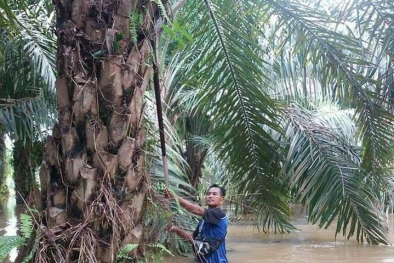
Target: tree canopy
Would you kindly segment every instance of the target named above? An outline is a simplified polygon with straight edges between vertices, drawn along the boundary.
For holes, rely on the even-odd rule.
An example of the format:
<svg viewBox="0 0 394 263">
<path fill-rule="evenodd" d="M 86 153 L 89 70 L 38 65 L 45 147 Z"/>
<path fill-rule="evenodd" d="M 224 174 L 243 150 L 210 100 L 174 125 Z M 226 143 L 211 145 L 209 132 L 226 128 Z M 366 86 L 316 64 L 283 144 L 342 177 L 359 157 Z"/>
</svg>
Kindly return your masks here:
<svg viewBox="0 0 394 263">
<path fill-rule="evenodd" d="M 55 63 L 56 45 L 55 36 L 53 31 L 54 13 L 48 6 L 45 1 L 31 1 L 32 3 L 20 1 L 1 1 L 2 12 L 0 14 L 1 31 L 0 52 L 0 74 L 1 78 L 0 99 L 0 120 L 1 128 L 6 131 L 11 138 L 24 141 L 32 139 L 44 129 L 52 125 L 55 101 Z"/>
<path fill-rule="evenodd" d="M 172 58 L 169 71 L 169 102 L 173 102 L 186 116 L 207 115 L 214 126 L 210 134 L 218 160 L 226 164 L 230 183 L 241 194 L 238 199 L 240 203 L 249 193 L 252 207 L 261 212 L 261 222 L 264 230 L 291 231 L 292 227 L 289 223 L 289 201 L 300 202 L 306 207 L 312 223 L 317 223 L 324 228 L 337 219 L 337 234 L 341 232 L 348 237 L 355 235 L 358 241 L 366 238 L 368 242 L 387 243 L 387 226 L 384 220 L 383 208 L 391 191 L 390 187 L 392 154 L 391 146 L 393 141 L 392 130 L 393 115 L 391 106 L 393 21 L 392 4 L 384 1 L 352 1 L 328 7 L 319 1 L 208 1 L 189 1 L 177 18 L 178 23 L 188 29 L 194 41 L 181 41 L 172 35 L 173 42 L 183 44 Z"/>
</svg>

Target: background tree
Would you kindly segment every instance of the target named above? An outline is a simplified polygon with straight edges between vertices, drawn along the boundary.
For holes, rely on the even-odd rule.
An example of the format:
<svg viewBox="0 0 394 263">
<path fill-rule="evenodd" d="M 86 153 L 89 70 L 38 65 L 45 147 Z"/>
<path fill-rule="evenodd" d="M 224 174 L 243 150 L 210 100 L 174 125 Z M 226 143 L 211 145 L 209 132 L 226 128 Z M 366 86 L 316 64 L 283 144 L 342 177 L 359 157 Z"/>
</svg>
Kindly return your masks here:
<svg viewBox="0 0 394 263">
<path fill-rule="evenodd" d="M 34 150 L 37 141 L 42 140 L 42 132 L 53 123 L 53 116 L 55 99 L 54 94 L 54 62 L 55 38 L 52 30 L 53 18 L 53 13 L 45 1 L 8 1 L 4 14 L 8 15 L 2 19 L 4 25 L 1 30 L 2 39 L 0 45 L 1 62 L 0 67 L 1 82 L 0 97 L 0 124 L 6 133 L 16 144 L 14 151 L 14 178 L 18 203 L 27 198 L 35 181 L 34 176 L 35 169 L 33 160 L 32 151 L 36 153 L 43 148 L 38 146 L 38 150 Z"/>
<path fill-rule="evenodd" d="M 0 185 L 2 185 L 4 181 L 5 176 L 6 158 L 6 149 L 5 138 L 5 134 L 4 132 L 0 132 Z"/>
</svg>

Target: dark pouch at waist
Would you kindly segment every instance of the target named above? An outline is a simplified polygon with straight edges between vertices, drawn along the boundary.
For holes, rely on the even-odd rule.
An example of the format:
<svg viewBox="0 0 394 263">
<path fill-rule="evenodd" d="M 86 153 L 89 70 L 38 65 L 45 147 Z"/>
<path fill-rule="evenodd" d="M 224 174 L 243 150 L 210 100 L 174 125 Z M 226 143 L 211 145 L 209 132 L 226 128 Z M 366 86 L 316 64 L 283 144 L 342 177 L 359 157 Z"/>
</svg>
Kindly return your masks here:
<svg viewBox="0 0 394 263">
<path fill-rule="evenodd" d="M 208 256 L 217 250 L 224 240 L 209 237 L 207 237 L 198 236 L 193 239 L 193 245 L 194 251 L 197 256 L 204 257 Z"/>
</svg>

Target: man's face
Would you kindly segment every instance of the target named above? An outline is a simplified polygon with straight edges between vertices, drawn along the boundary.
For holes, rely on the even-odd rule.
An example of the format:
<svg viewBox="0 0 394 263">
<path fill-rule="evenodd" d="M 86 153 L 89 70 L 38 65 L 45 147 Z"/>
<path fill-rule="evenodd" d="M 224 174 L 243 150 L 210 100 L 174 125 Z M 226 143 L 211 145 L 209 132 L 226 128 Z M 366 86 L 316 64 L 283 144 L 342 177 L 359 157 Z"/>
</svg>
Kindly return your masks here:
<svg viewBox="0 0 394 263">
<path fill-rule="evenodd" d="M 206 194 L 206 204 L 209 208 L 213 208 L 220 207 L 224 200 L 225 199 L 221 196 L 221 192 L 220 188 L 216 187 L 213 187 L 209 189 Z"/>
</svg>

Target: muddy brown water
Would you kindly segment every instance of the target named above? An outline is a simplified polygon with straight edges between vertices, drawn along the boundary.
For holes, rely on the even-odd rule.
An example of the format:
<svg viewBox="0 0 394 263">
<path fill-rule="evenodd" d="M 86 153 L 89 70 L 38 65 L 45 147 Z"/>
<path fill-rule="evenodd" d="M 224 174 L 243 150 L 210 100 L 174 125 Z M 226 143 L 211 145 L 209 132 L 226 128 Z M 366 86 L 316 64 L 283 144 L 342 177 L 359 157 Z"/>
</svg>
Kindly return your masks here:
<svg viewBox="0 0 394 263">
<path fill-rule="evenodd" d="M 361 244 L 354 239 L 347 240 L 341 236 L 335 238 L 334 226 L 327 229 L 318 229 L 317 226 L 307 224 L 307 217 L 301 214 L 294 217 L 294 224 L 300 231 L 289 234 L 265 234 L 260 232 L 256 227 L 249 225 L 245 226 L 241 225 L 230 225 L 228 229 L 228 234 L 226 240 L 226 245 L 228 252 L 228 258 L 230 263 L 270 263 L 274 262 L 279 263 L 337 263 L 341 262 L 358 263 L 394 263 L 394 246 Z M 12 197 L 0 202 L 0 235 L 15 235 L 17 231 L 17 214 L 24 208 L 15 206 L 15 201 Z M 166 257 L 163 263 L 190 263 L 194 262 L 192 256 L 186 257 L 179 256 L 173 257 Z M 389 220 L 391 230 L 389 236 L 390 242 L 394 243 L 394 221 L 392 215 Z M 11 252 L 8 262 L 13 262 L 17 254 L 16 250 Z"/>
<path fill-rule="evenodd" d="M 294 219 L 293 223 L 300 231 L 289 234 L 265 234 L 260 232 L 256 227 L 251 226 L 229 225 L 226 241 L 227 253 L 230 263 L 320 263 L 383 263 L 394 263 L 394 246 L 378 245 L 372 245 L 359 243 L 354 239 L 347 240 L 343 237 L 338 235 L 335 239 L 335 225 L 326 229 L 320 229 L 316 226 L 308 224 L 306 215 L 297 215 Z M 165 258 L 164 263 L 190 263 L 194 262 L 190 254 L 189 257 L 178 257 Z M 394 244 L 394 219 L 392 215 L 389 220 L 390 226 L 389 240 Z"/>
</svg>

